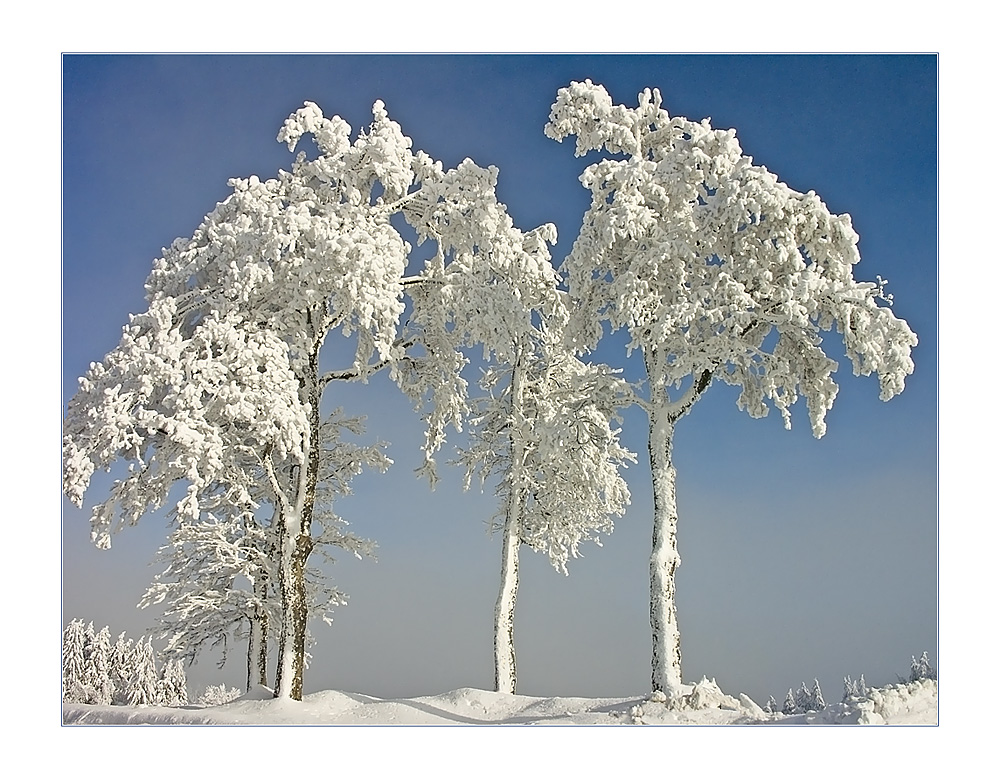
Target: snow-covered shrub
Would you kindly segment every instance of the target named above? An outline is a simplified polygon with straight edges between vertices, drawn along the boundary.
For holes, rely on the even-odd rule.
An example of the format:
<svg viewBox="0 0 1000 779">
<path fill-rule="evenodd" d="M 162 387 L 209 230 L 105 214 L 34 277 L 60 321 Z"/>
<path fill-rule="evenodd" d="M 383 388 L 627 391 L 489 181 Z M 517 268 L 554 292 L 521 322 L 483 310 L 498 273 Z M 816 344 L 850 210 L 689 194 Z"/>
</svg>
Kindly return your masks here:
<svg viewBox="0 0 1000 779">
<path fill-rule="evenodd" d="M 936 670 L 931 664 L 926 650 L 919 658 L 912 658 L 909 682 L 915 682 L 924 679 L 937 680 Z"/>
<path fill-rule="evenodd" d="M 242 691 L 234 687 L 228 689 L 224 683 L 219 685 L 208 685 L 196 701 L 198 705 L 209 707 L 221 705 L 231 702 L 242 695 Z"/>
</svg>

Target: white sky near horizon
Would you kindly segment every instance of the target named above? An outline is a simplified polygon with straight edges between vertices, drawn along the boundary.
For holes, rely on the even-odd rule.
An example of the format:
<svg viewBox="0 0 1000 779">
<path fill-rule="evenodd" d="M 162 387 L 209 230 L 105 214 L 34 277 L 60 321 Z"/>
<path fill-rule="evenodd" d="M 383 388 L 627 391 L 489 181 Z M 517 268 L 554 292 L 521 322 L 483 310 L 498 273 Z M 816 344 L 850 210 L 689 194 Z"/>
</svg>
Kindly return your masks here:
<svg viewBox="0 0 1000 779">
<path fill-rule="evenodd" d="M 989 464 L 989 460 L 981 460 L 968 462 L 964 461 L 961 470 L 957 469 L 954 465 L 965 445 L 958 430 L 964 429 L 974 429 L 976 438 L 983 436 L 981 424 L 988 425 L 987 430 L 991 429 L 993 423 L 990 419 L 983 423 L 977 423 L 976 427 L 972 428 L 972 420 L 967 416 L 975 412 L 975 407 L 968 409 L 962 406 L 946 407 L 942 404 L 941 470 L 942 500 L 955 516 L 956 523 L 960 523 L 962 518 L 970 521 L 980 504 L 977 502 L 979 498 L 974 486 L 978 476 L 985 476 L 984 470 Z M 954 652 L 950 667 L 956 670 L 959 666 L 959 660 L 961 653 L 968 650 L 961 647 L 957 637 L 963 629 L 958 623 L 962 618 L 963 613 L 957 606 L 957 601 L 945 597 L 950 593 L 954 595 L 957 585 L 949 583 L 958 580 L 965 581 L 967 576 L 971 575 L 975 576 L 979 558 L 985 551 L 986 543 L 981 546 L 977 545 L 962 554 L 964 565 L 952 567 L 948 565 L 949 553 L 955 554 L 955 544 L 947 545 L 942 542 L 942 585 L 941 589 L 943 604 L 953 604 L 957 607 L 950 612 L 943 608 L 941 617 L 942 633 L 942 644 L 945 644 L 945 636 L 953 636 L 948 643 L 949 647 Z M 949 341 L 947 350 L 941 357 L 947 356 L 951 365 L 956 366 L 956 370 L 951 375 L 947 375 L 942 370 L 941 381 L 941 387 L 942 397 L 949 397 L 957 399 L 956 375 L 960 365 L 964 377 L 965 371 L 964 366 L 971 362 L 971 358 L 967 356 L 972 346 L 968 342 L 964 344 L 954 337 Z M 528 598 L 528 588 L 537 586 L 537 582 L 541 582 L 543 576 L 550 580 L 547 584 L 553 587 L 560 587 L 565 586 L 571 588 L 575 587 L 577 581 L 582 580 L 580 586 L 585 588 L 590 587 L 595 589 L 600 587 L 600 577 L 595 573 L 593 582 L 587 581 L 586 573 L 578 576 L 578 572 L 571 567 L 571 576 L 564 581 L 551 570 L 545 570 L 544 566 L 539 566 L 537 571 L 526 571 L 526 580 L 523 599 L 525 602 Z M 946 218 L 948 214 L 947 204 L 953 184 L 956 189 L 958 184 L 956 173 L 952 173 L 948 178 L 944 173 L 949 170 L 948 159 L 954 160 L 951 150 L 947 148 L 946 139 L 955 132 L 950 125 L 942 128 L 942 181 L 941 188 L 943 201 L 942 216 L 942 231 L 952 223 Z M 43 50 L 50 60 L 55 56 L 59 48 L 66 50 L 90 50 L 106 48 L 112 50 L 120 50 L 124 48 L 133 48 L 132 44 L 126 47 L 119 41 L 116 45 L 110 46 L 103 42 L 110 39 L 102 38 L 100 34 L 91 34 L 90 40 L 81 45 L 80 41 L 88 36 L 81 36 L 78 28 L 75 36 L 66 31 L 62 31 L 60 40 L 72 42 L 72 45 L 57 46 L 55 50 Z M 954 86 L 950 92 L 947 88 L 942 91 L 940 112 L 942 117 L 958 115 L 969 106 L 975 106 L 972 102 L 960 96 L 966 94 L 960 90 L 959 84 L 953 82 Z M 942 275 L 941 294 L 941 311 L 940 316 L 945 319 L 956 314 L 961 310 L 958 305 L 959 299 L 955 291 L 957 278 L 949 291 L 946 287 L 945 280 L 951 280 L 950 271 L 946 265 L 941 268 Z M 38 451 L 35 461 L 52 464 L 53 471 L 51 475 L 54 485 L 55 477 L 54 472 L 58 467 L 55 463 L 58 456 L 54 452 L 54 446 L 55 434 L 51 440 L 46 437 L 43 441 L 36 440 L 31 442 L 32 452 Z M 8 408 L 15 402 L 19 406 L 25 405 L 30 409 L 40 402 L 34 398 L 27 398 L 23 397 L 30 392 L 34 394 L 33 390 L 28 390 L 21 384 L 14 387 L 8 386 L 5 390 L 8 394 Z M 118 581 L 113 571 L 109 571 L 103 567 L 92 570 L 92 577 L 98 587 L 105 587 L 108 593 L 114 593 L 117 587 Z M 466 533 L 470 539 L 470 545 L 474 535 L 475 542 L 482 548 L 484 560 L 489 561 L 483 565 L 488 569 L 493 562 L 489 551 L 495 552 L 497 546 L 495 542 L 491 545 L 475 527 L 472 531 Z M 29 115 L 32 126 L 37 128 L 40 124 L 46 125 L 44 136 L 50 140 L 49 148 L 54 149 L 59 142 L 59 132 L 58 123 L 50 121 L 37 122 L 37 117 Z M 15 504 L 15 510 L 19 515 L 28 514 L 33 515 L 51 513 L 53 507 L 45 508 L 49 506 L 47 500 L 43 500 L 40 506 Z M 417 753 L 427 755 L 432 754 L 428 751 L 437 747 L 431 745 L 441 743 L 442 735 L 427 731 L 420 731 L 425 736 L 424 745 L 416 750 Z M 814 444 L 818 442 L 802 441 L 800 450 L 798 440 L 793 442 L 786 437 L 784 441 L 791 451 L 784 453 L 785 461 L 793 461 L 800 451 L 807 451 L 809 442 Z M 47 61 L 43 70 L 48 73 L 48 79 L 45 83 L 44 89 L 48 92 L 51 101 L 56 99 L 54 90 L 58 88 L 58 83 L 53 83 L 53 75 L 57 76 L 54 81 L 58 82 L 58 75 L 53 73 L 52 62 Z M 371 745 L 377 743 L 378 735 L 353 730 L 352 737 L 363 743 Z M 36 629 L 40 634 L 52 636 L 56 629 L 50 614 L 47 618 L 41 620 L 40 630 Z M 150 539 L 143 539 L 140 534 L 135 537 L 134 544 L 142 554 L 156 547 L 155 541 L 150 545 Z M 945 78 L 949 75 L 949 68 L 944 65 L 950 62 L 956 62 L 961 56 L 957 52 L 950 57 L 946 54 L 942 66 L 942 82 L 946 87 L 950 82 Z M 872 269 L 870 273 L 865 270 L 865 262 L 867 258 L 864 249 L 865 232 L 862 232 L 862 252 L 863 260 L 858 276 L 865 278 L 873 278 L 878 269 Z M 47 596 L 47 602 L 53 604 L 62 601 L 64 606 L 66 594 L 54 586 Z M 59 271 L 55 268 L 45 267 L 45 282 L 52 287 L 59 283 L 58 278 Z M 685 655 L 686 667 L 689 661 L 693 661 L 696 654 L 696 649 L 692 647 L 688 638 L 688 633 L 684 633 L 682 637 L 685 642 Z M 14 160 L 15 169 L 29 171 L 35 166 L 35 161 L 30 158 Z M 960 230 L 953 230 L 949 231 L 949 250 L 946 255 L 950 254 L 952 246 L 962 246 Z M 27 437 L 29 429 L 22 420 L 15 420 L 15 435 L 22 437 Z M 616 101 L 628 103 L 634 101 L 634 95 L 613 90 L 612 93 Z M 384 582 L 375 585 L 375 579 L 372 579 L 374 592 L 380 592 L 379 588 L 383 588 L 387 591 L 379 596 L 388 599 L 392 597 L 391 588 Z M 588 565 L 591 558 L 595 560 L 609 553 L 610 546 L 606 546 L 604 550 L 593 550 L 588 553 Z M 682 552 L 685 556 L 685 566 L 696 567 L 693 558 L 695 554 L 694 550 L 685 552 L 682 541 Z M 525 646 L 519 645 L 519 662 L 523 655 L 538 651 L 538 647 L 533 647 L 530 642 Z M 642 658 L 642 663 L 648 663 L 648 659 L 644 658 L 643 637 L 638 637 L 636 655 Z M 483 584 L 483 592 L 490 592 L 490 600 L 486 607 L 487 611 L 486 618 L 488 624 L 489 611 L 492 606 L 492 584 Z M 126 547 L 134 542 L 126 540 L 127 532 L 115 540 L 116 550 L 120 547 Z M 902 673 L 905 669 L 900 666 L 909 658 L 907 657 L 897 659 L 893 658 L 892 666 L 897 672 Z M 50 229 L 48 236 L 49 241 L 46 245 L 51 251 L 53 257 L 56 250 L 55 236 Z M 356 115 L 347 117 L 355 128 L 366 119 L 363 115 Z M 552 153 L 571 157 L 571 149 L 555 146 Z M 24 348 L 30 344 L 13 344 L 15 356 L 20 357 L 24 356 Z M 51 496 L 53 489 L 52 485 L 45 486 L 48 482 L 39 485 L 39 489 L 47 498 Z M 849 385 L 860 382 L 853 381 L 841 372 L 842 386 L 845 392 Z M 40 399 L 45 402 L 44 408 L 51 410 L 55 400 L 43 394 Z M 136 257 L 135 261 L 140 264 L 145 263 L 147 270 L 149 262 L 153 259 L 153 254 L 145 257 Z M 757 425 L 776 422 L 775 419 L 754 422 L 740 419 L 734 423 L 738 425 L 745 421 Z M 866 46 L 862 44 L 858 48 L 879 49 L 892 47 L 879 45 L 869 42 Z M 45 531 L 53 533 L 50 547 L 58 544 L 53 526 L 47 526 Z M 891 283 L 890 289 L 896 291 L 896 275 L 884 273 L 881 275 L 888 275 Z M 58 684 L 53 673 L 49 673 L 51 690 L 56 691 Z M 24 466 L 15 470 L 13 462 L 8 461 L 8 471 L 14 473 L 24 472 Z M 429 147 L 426 149 L 434 156 L 443 156 L 443 150 Z M 964 592 L 975 592 L 975 581 L 969 581 L 969 585 L 963 587 Z M 567 226 L 559 225 L 563 231 L 562 235 L 572 234 L 573 229 L 572 225 Z M 918 489 L 915 495 L 904 495 L 904 499 L 920 501 L 920 493 Z M 51 571 L 57 582 L 59 574 L 55 573 L 60 563 L 53 561 Z M 839 693 L 839 688 L 835 687 L 833 691 L 828 690 L 826 684 L 823 689 L 827 691 L 829 698 Z M 337 112 L 337 105 L 326 105 L 320 102 L 328 112 Z M 185 227 L 175 223 L 175 232 L 179 235 L 184 233 Z M 827 586 L 834 586 L 837 581 L 836 575 L 825 581 Z M 907 492 L 908 481 L 904 481 L 897 493 Z M 899 305 L 903 305 L 903 294 L 897 291 L 897 298 Z M 709 652 L 711 647 L 710 642 L 697 651 Z M 838 28 L 834 26 L 831 30 L 831 40 L 837 40 L 835 34 Z M 949 528 L 945 528 L 941 531 L 945 537 L 951 539 Z M 920 652 L 923 647 L 913 647 L 906 650 L 908 652 Z M 28 105 L 32 101 L 26 100 L 18 103 L 16 99 L 11 102 L 21 105 Z M 247 38 L 246 48 L 251 50 L 253 38 Z M 378 533 L 372 532 L 369 535 L 384 543 L 384 539 L 378 537 Z M 24 86 L 19 84 L 18 96 L 25 94 Z M 201 210 L 201 214 L 211 206 L 211 202 L 206 202 Z M 18 137 L 20 132 L 15 124 L 13 135 L 14 139 Z M 742 536 L 738 536 L 735 540 L 731 540 L 730 543 L 742 543 Z M 624 529 L 624 525 L 620 524 L 615 536 L 617 537 Z M 59 173 L 54 170 L 50 172 L 52 182 Z M 865 387 L 870 400 L 872 393 L 872 386 Z M 483 504 L 470 497 L 473 504 L 480 508 Z M 50 165 L 58 164 L 57 159 L 51 159 L 45 164 Z M 821 197 L 825 197 L 825 192 L 817 185 L 816 187 Z M 877 586 L 891 586 L 891 582 L 878 582 Z M 21 572 L 15 575 L 23 577 L 24 571 L 23 567 L 14 569 Z M 88 357 L 88 359 L 99 359 L 102 354 L 95 354 Z M 411 128 L 403 121 L 404 131 L 411 132 Z M 637 493 L 635 497 L 637 508 L 640 504 L 640 497 Z M 67 619 L 73 616 L 80 616 L 87 618 L 87 614 L 75 615 L 66 614 Z M 387 101 L 390 114 L 393 114 L 393 105 Z M 724 687 L 723 674 L 716 673 Z M 788 684 L 796 684 L 796 677 L 788 680 Z M 351 591 L 356 600 L 359 592 L 355 589 Z M 782 690 L 772 689 L 771 692 L 777 696 Z M 739 132 L 741 127 L 737 120 L 733 122 Z M 559 598 L 558 590 L 552 597 L 556 602 Z M 754 149 L 747 147 L 748 153 L 756 155 Z M 849 203 L 845 205 L 845 210 L 853 212 Z M 909 49 L 916 48 L 912 46 L 903 45 L 899 48 Z M 538 620 L 544 619 L 544 612 L 539 612 Z M 984 531 L 990 535 L 994 532 L 991 527 Z M 959 407 L 965 414 L 961 417 L 957 414 Z M 863 523 L 864 517 L 859 515 L 857 519 L 859 523 Z M 720 500 L 724 505 L 725 501 L 720 497 L 715 495 L 714 499 Z M 685 630 L 684 616 L 682 616 L 682 631 Z M 946 624 L 953 629 L 950 635 L 946 628 Z M 892 736 L 895 740 L 906 738 L 903 736 Z M 501 164 L 501 180 L 504 175 L 504 168 Z M 640 534 L 646 533 L 644 529 L 634 531 Z M 489 160 L 476 160 L 489 165 Z M 37 623 L 38 615 L 32 618 L 33 623 Z M 715 510 L 720 513 L 724 510 L 724 506 Z M 659 85 L 662 89 L 666 86 L 662 83 L 649 85 Z M 761 159 L 762 164 L 768 164 L 767 159 Z M 709 409 L 698 409 L 703 413 L 707 413 Z M 798 427 L 803 427 L 801 418 L 798 422 Z M 53 435 L 57 423 L 53 420 Z M 475 525 L 476 521 L 469 521 L 467 525 Z M 378 95 L 371 95 L 369 102 L 374 99 Z M 802 185 L 808 188 L 811 184 L 806 182 Z M 475 567 L 475 562 L 469 562 L 470 567 Z M 47 669 L 41 668 L 42 674 L 45 675 Z M 713 496 L 709 495 L 706 500 L 712 501 Z M 345 611 L 345 614 L 353 609 L 354 605 Z M 926 490 L 927 484 L 918 485 Z M 831 434 L 835 428 L 831 421 Z M 102 41 L 96 46 L 92 41 Z M 384 563 L 380 562 L 377 567 L 382 568 Z M 72 381 L 73 377 L 66 376 L 67 380 Z M 735 48 L 742 48 L 744 44 L 735 46 Z M 696 739 L 697 735 L 691 735 L 692 740 Z M 686 532 L 682 524 L 681 533 Z M 641 678 L 646 676 L 644 668 Z M 952 576 L 945 577 L 945 571 Z M 534 580 L 528 579 L 528 577 L 538 577 Z M 865 668 L 860 668 L 856 671 L 865 671 Z M 635 604 L 630 604 L 628 608 L 633 608 Z M 577 638 L 587 638 L 580 634 Z M 486 679 L 482 684 L 486 684 L 490 680 Z M 706 614 L 705 618 L 709 619 L 711 615 Z M 840 47 L 827 46 L 828 49 Z M 958 82 L 962 80 L 951 76 Z M 979 509 L 978 513 L 983 514 L 983 510 Z M 271 131 L 277 131 L 276 125 Z M 729 421 L 735 415 L 731 413 Z M 929 476 L 933 480 L 935 473 Z M 361 533 L 361 527 L 355 528 Z M 147 575 L 153 572 L 147 569 Z M 646 48 L 653 48 L 648 43 Z M 973 644 L 972 651 L 977 651 Z M 706 539 L 706 545 L 710 546 L 707 542 L 711 539 Z M 137 733 L 136 742 L 140 738 Z M 59 403 L 64 404 L 65 398 Z M 123 598 L 123 603 L 129 598 Z M 476 608 L 482 608 L 480 603 Z M 321 643 L 326 639 L 321 637 Z M 405 44 L 399 48 L 406 48 Z M 762 489 L 768 485 L 761 485 Z M 705 578 L 711 580 L 710 575 Z M 552 581 L 559 581 L 553 585 Z M 577 40 L 586 40 L 584 37 Z M 641 45 L 635 48 L 643 48 Z M 992 273 L 991 269 L 986 273 Z M 962 311 L 963 317 L 966 311 Z M 23 499 L 21 495 L 17 499 Z M 641 523 L 635 523 L 636 527 Z M 637 621 L 641 624 L 641 618 Z M 45 473 L 49 472 L 42 468 Z M 100 581 L 103 577 L 104 583 Z M 528 664 L 526 658 L 524 663 Z M 156 44 L 152 48 L 157 48 Z M 974 69 L 970 69 L 971 74 Z M 946 233 L 942 232 L 942 237 Z M 923 335 L 918 330 L 918 334 Z M 489 659 L 487 655 L 487 665 Z M 482 737 L 477 737 L 478 741 Z M 639 604 L 641 610 L 642 604 Z M 775 48 L 783 48 L 779 46 Z M 33 88 L 29 85 L 29 89 Z M 956 696 L 960 693 L 956 692 Z"/>
</svg>

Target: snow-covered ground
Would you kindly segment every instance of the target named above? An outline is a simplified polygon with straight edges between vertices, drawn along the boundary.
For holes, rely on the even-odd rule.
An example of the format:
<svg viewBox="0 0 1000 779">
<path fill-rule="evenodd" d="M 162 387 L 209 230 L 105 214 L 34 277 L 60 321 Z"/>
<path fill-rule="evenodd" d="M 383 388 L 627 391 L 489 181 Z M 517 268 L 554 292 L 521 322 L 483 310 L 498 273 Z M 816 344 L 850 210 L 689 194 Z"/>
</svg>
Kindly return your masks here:
<svg viewBox="0 0 1000 779">
<path fill-rule="evenodd" d="M 821 711 L 787 716 L 767 713 L 745 695 L 734 697 L 724 694 L 711 679 L 688 687 L 687 706 L 673 710 L 655 696 L 612 698 L 549 698 L 488 692 L 467 687 L 442 694 L 405 699 L 381 699 L 361 694 L 327 691 L 307 695 L 302 702 L 274 700 L 267 688 L 259 688 L 228 704 L 211 707 L 188 706 L 181 708 L 104 706 L 63 704 L 63 723 L 81 725 L 601 725 L 834 725 L 849 724 L 938 725 L 937 681 L 923 680 L 870 690 L 867 697 L 829 705 Z"/>
</svg>

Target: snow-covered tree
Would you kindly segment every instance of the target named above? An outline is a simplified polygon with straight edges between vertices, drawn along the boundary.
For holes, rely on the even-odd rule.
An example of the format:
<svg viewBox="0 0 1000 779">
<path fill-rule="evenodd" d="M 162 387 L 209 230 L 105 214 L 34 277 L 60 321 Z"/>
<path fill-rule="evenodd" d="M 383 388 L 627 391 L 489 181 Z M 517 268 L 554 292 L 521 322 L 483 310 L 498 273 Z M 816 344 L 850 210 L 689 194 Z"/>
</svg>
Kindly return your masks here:
<svg viewBox="0 0 1000 779">
<path fill-rule="evenodd" d="M 175 506 L 179 521 L 198 520 L 207 511 L 256 510 L 255 484 L 266 483 L 276 515 L 276 552 L 281 611 L 277 694 L 300 699 L 305 649 L 307 609 L 305 563 L 313 547 L 313 514 L 322 460 L 320 399 L 329 377 L 319 376 L 318 355 L 327 334 L 336 327 L 358 336 L 355 365 L 337 376 L 366 377 L 373 352 L 382 361 L 395 356 L 394 333 L 403 305 L 400 298 L 407 246 L 388 223 L 389 213 L 370 202 L 376 181 L 387 195 L 410 182 L 408 141 L 377 103 L 373 128 L 351 145 L 345 122 L 325 120 L 313 105 L 293 115 L 279 137 L 293 146 L 303 132 L 312 132 L 324 154 L 312 163 L 301 154 L 292 170 L 272 180 L 233 180 L 234 193 L 210 213 L 192 239 L 178 239 L 156 263 L 147 283 L 150 311 L 133 319 L 118 348 L 84 378 L 67 415 L 64 444 L 66 493 L 79 504 L 95 469 L 123 459 L 131 464 L 130 473 L 93 512 L 94 541 L 109 547 L 111 530 L 166 502 L 173 483 L 187 482 L 187 493 Z"/>
<path fill-rule="evenodd" d="M 193 663 L 203 647 L 223 648 L 219 666 L 225 665 L 230 638 L 248 638 L 246 690 L 258 685 L 267 686 L 268 637 L 280 622 L 280 602 L 276 586 L 278 580 L 275 557 L 275 521 L 260 522 L 253 514 L 247 512 L 236 515 L 209 516 L 204 520 L 179 522 L 158 554 L 166 566 L 149 587 L 139 605 L 143 608 L 162 603 L 168 604 L 159 621 L 158 635 L 168 642 L 163 654 Z M 343 434 L 362 435 L 363 419 L 347 417 L 337 408 L 322 425 L 323 456 L 316 500 L 314 550 L 329 562 L 335 562 L 332 549 L 346 550 L 358 557 L 373 555 L 375 544 L 348 531 L 348 523 L 332 511 L 335 500 L 350 493 L 350 480 L 366 466 L 383 469 L 388 464 L 379 446 L 358 446 Z M 331 584 L 324 570 L 311 565 L 307 570 L 306 582 L 310 616 L 330 622 L 333 608 L 347 604 L 347 595 Z"/>
<path fill-rule="evenodd" d="M 176 707 L 187 705 L 188 699 L 186 676 L 181 661 L 172 658 L 163 663 L 159 681 L 159 705 Z"/>
<path fill-rule="evenodd" d="M 825 708 L 826 704 L 818 680 L 814 680 L 814 685 L 810 688 L 804 681 L 794 693 L 790 689 L 782 710 L 784 714 L 805 713 L 812 711 L 819 711 Z"/>
<path fill-rule="evenodd" d="M 582 363 L 543 331 L 531 349 L 522 349 L 512 366 L 494 367 L 485 373 L 481 386 L 492 393 L 474 403 L 480 413 L 471 421 L 471 446 L 459 455 L 466 468 L 466 485 L 477 470 L 483 483 L 491 476 L 498 477 L 497 493 L 501 503 L 492 529 L 502 534 L 501 586 L 495 610 L 495 690 L 512 694 L 516 689 L 513 622 L 518 584 L 518 551 L 521 544 L 548 555 L 554 567 L 565 574 L 569 557 L 578 557 L 580 544 L 589 539 L 600 545 L 600 534 L 613 532 L 613 516 L 622 515 L 630 500 L 627 485 L 618 470 L 635 457 L 620 444 L 613 416 L 621 403 L 623 383 L 607 370 Z"/>
<path fill-rule="evenodd" d="M 826 704 L 818 680 L 814 680 L 814 684 L 811 693 L 811 698 L 810 702 L 812 710 L 819 711 L 825 708 Z"/>
<path fill-rule="evenodd" d="M 85 684 L 92 692 L 92 703 L 100 705 L 111 705 L 113 698 L 114 689 L 110 674 L 110 665 L 111 643 L 109 627 L 105 627 L 95 633 L 88 649 L 85 670 Z"/>
<path fill-rule="evenodd" d="M 403 339 L 422 354 L 395 362 L 392 377 L 426 414 L 425 462 L 419 472 L 435 484 L 434 453 L 442 446 L 448 424 L 460 429 L 471 418 L 472 446 L 459 456 L 469 478 L 478 469 L 484 479 L 496 475 L 501 506 L 494 529 L 502 533 L 501 584 L 494 612 L 495 685 L 498 691 L 513 692 L 516 682 L 513 645 L 513 617 L 517 591 L 518 549 L 522 543 L 549 554 L 555 566 L 565 572 L 567 557 L 575 555 L 582 540 L 611 530 L 610 515 L 622 513 L 629 493 L 617 469 L 630 456 L 619 444 L 610 420 L 617 381 L 606 371 L 584 365 L 565 346 L 561 334 L 567 320 L 565 299 L 547 247 L 556 240 L 555 227 L 547 224 L 525 233 L 518 229 L 496 196 L 497 168 L 480 168 L 469 160 L 447 172 L 423 154 L 414 158 L 416 190 L 402 207 L 402 215 L 417 233 L 418 242 L 432 241 L 437 249 L 420 273 L 403 281 L 411 308 Z M 480 350 L 487 365 L 482 382 L 485 396 L 470 400 L 462 369 L 468 363 L 467 350 Z"/>
<path fill-rule="evenodd" d="M 844 690 L 842 702 L 846 702 L 853 698 L 864 698 L 869 694 L 869 689 L 862 674 L 858 680 L 854 680 L 849 676 L 845 677 L 844 682 Z"/>
<path fill-rule="evenodd" d="M 134 644 L 131 665 L 131 672 L 126 693 L 128 706 L 139 706 L 160 705 L 160 689 L 159 680 L 156 669 L 155 655 L 150 638 L 145 641 L 138 641 Z"/>
<path fill-rule="evenodd" d="M 63 697 L 65 701 L 101 705 L 109 705 L 113 702 L 114 686 L 110 669 L 111 651 L 109 627 L 96 632 L 92 622 L 84 624 L 82 620 L 72 620 L 64 630 L 62 655 L 63 677 Z"/>
<path fill-rule="evenodd" d="M 128 705 L 129 691 L 129 686 L 132 674 L 135 649 L 134 642 L 126 637 L 126 632 L 121 632 L 111 649 L 109 661 L 109 676 L 113 687 L 112 705 Z"/>
<path fill-rule="evenodd" d="M 130 464 L 127 477 L 114 483 L 110 497 L 92 510 L 92 538 L 99 547 L 110 547 L 111 533 L 125 523 L 134 524 L 142 514 L 169 501 L 172 486 L 181 481 L 189 486 L 174 507 L 178 522 L 197 521 L 204 510 L 252 510 L 264 451 L 292 459 L 301 453 L 301 433 L 306 419 L 298 395 L 298 383 L 288 364 L 287 351 L 277 337 L 260 328 L 245 328 L 238 313 L 209 314 L 190 327 L 176 319 L 178 301 L 167 297 L 153 299 L 148 312 L 133 318 L 119 345 L 101 364 L 93 364 L 70 405 L 64 441 L 66 492 L 79 503 L 96 467 L 108 467 L 121 458 Z"/>
<path fill-rule="evenodd" d="M 167 565 L 154 579 L 139 604 L 140 608 L 166 602 L 166 607 L 159 619 L 158 636 L 167 642 L 164 656 L 194 663 L 204 646 L 222 647 L 220 666 L 226 662 L 229 639 L 246 633 L 252 637 L 248 649 L 248 686 L 266 683 L 266 647 L 269 628 L 279 617 L 272 595 L 274 574 L 269 545 L 268 528 L 258 523 L 252 513 L 244 512 L 234 515 L 210 515 L 206 519 L 179 521 L 157 556 Z"/>
<path fill-rule="evenodd" d="M 86 665 L 89 640 L 87 636 L 87 630 L 83 620 L 75 619 L 69 622 L 63 632 L 62 647 L 62 676 L 63 700 L 67 702 L 86 703 L 91 696 L 86 685 Z"/>
<path fill-rule="evenodd" d="M 300 152 L 291 170 L 264 182 L 255 177 L 232 180 L 233 193 L 213 210 L 190 239 L 177 239 L 156 262 L 146 285 L 150 310 L 132 318 L 117 349 L 89 370 L 70 405 L 64 428 L 64 492 L 80 506 L 94 471 L 124 460 L 131 470 L 92 513 L 93 539 L 101 547 L 109 547 L 112 531 L 169 502 L 172 486 L 184 482 L 187 491 L 174 507 L 179 522 L 200 520 L 207 512 L 235 515 L 269 504 L 274 510 L 274 551 L 281 608 L 276 696 L 301 698 L 308 611 L 306 563 L 314 547 L 315 508 L 323 464 L 320 405 L 326 388 L 336 380 L 364 380 L 385 367 L 408 395 L 427 409 L 426 474 L 433 478 L 433 458 L 448 424 L 460 427 L 466 399 L 461 370 L 466 361 L 453 339 L 481 342 L 500 319 L 476 314 L 456 337 L 442 326 L 440 300 L 458 292 L 468 296 L 467 316 L 476 300 L 488 307 L 493 291 L 476 288 L 481 257 L 534 261 L 528 252 L 508 251 L 510 219 L 494 198 L 496 169 L 482 169 L 467 161 L 447 173 L 424 153 L 412 154 L 410 142 L 377 102 L 371 127 L 351 142 L 349 125 L 338 117 L 327 119 L 312 102 L 290 116 L 277 137 L 292 149 L 309 133 L 320 153 L 312 159 Z M 404 278 L 410 248 L 390 219 L 399 214 L 424 239 L 438 242 L 439 254 L 418 277 Z M 334 329 L 355 339 L 354 363 L 340 370 L 320 371 L 318 354 Z M 399 321 L 405 307 L 404 291 L 412 292 L 413 326 L 403 333 Z M 420 292 L 433 300 L 422 308 Z"/>
<path fill-rule="evenodd" d="M 645 395 L 636 399 L 648 414 L 654 514 L 651 562 L 652 687 L 678 702 L 681 697 L 681 654 L 675 602 L 675 573 L 680 561 L 677 551 L 676 476 L 671 455 L 675 427 L 716 380 L 741 388 L 737 406 L 755 418 L 767 415 L 769 405 L 778 409 L 790 427 L 792 405 L 804 395 L 814 435 L 821 436 L 838 388 L 832 377 L 838 363 L 824 352 L 823 332 L 837 328 L 857 375 L 877 374 L 883 401 L 899 393 L 914 366 L 909 353 L 918 340 L 908 326 L 879 301 L 890 302 L 883 283 L 855 282 L 852 271 L 859 258 L 856 234 L 847 215 L 833 215 L 814 192 L 798 193 L 743 153 L 733 130 L 715 130 L 709 123 L 668 116 L 657 90 L 641 92 L 637 108 L 615 105 L 605 88 L 587 81 L 560 89 L 544 132 L 557 141 L 575 135 L 577 156 L 601 148 L 616 156 L 591 164 L 580 178 L 593 197 L 580 232 L 563 265 L 574 307 L 570 332 L 574 345 L 585 351 L 597 347 L 607 322 L 612 330 L 627 329 L 629 353 L 638 349 L 646 369 Z"/>
<path fill-rule="evenodd" d="M 925 650 L 919 658 L 913 657 L 911 664 L 911 670 L 909 680 L 911 682 L 917 681 L 924 679 L 937 680 L 937 674 L 936 669 L 932 666 L 927 652 Z"/>
</svg>

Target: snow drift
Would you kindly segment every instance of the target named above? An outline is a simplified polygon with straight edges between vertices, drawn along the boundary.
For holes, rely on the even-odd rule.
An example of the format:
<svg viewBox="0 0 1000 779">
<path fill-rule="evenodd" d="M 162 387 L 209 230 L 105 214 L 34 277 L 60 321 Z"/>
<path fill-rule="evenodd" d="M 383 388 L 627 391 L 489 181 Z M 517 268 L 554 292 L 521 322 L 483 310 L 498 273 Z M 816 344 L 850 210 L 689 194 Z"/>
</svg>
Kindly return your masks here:
<svg viewBox="0 0 1000 779">
<path fill-rule="evenodd" d="M 746 695 L 732 697 L 722 692 L 714 680 L 705 679 L 694 685 L 685 685 L 684 705 L 671 709 L 662 694 L 617 698 L 536 697 L 463 688 L 442 694 L 404 699 L 381 699 L 357 693 L 326 691 L 306 695 L 301 702 L 274 698 L 270 689 L 260 686 L 231 703 L 212 707 L 187 706 L 178 708 L 109 706 L 63 703 L 63 723 L 70 725 L 393 725 L 397 726 L 458 725 L 840 725 L 853 724 L 938 725 L 937 681 L 926 679 L 873 689 L 865 696 L 830 705 L 819 711 L 793 715 L 766 712 Z"/>
</svg>

